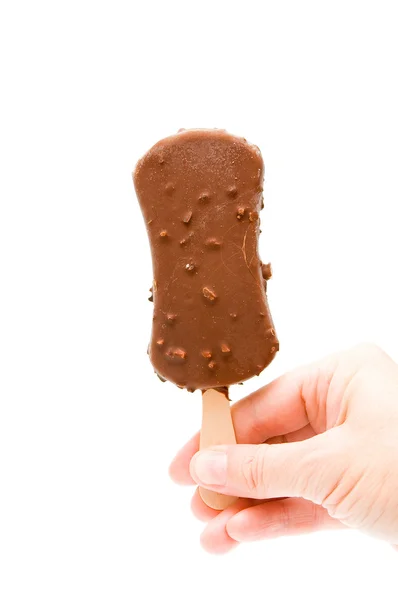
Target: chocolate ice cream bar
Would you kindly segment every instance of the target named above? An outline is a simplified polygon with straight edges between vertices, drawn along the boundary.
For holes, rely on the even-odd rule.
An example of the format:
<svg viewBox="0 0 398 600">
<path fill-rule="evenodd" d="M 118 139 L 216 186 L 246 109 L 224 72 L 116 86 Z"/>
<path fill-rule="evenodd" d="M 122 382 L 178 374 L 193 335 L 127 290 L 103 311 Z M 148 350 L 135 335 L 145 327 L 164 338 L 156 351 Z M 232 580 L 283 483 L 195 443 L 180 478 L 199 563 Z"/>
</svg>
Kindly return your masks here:
<svg viewBox="0 0 398 600">
<path fill-rule="evenodd" d="M 158 376 L 190 390 L 228 387 L 257 375 L 272 361 L 279 347 L 266 296 L 266 281 L 271 275 L 270 267 L 261 263 L 258 252 L 259 226 L 259 213 L 262 207 L 263 163 L 259 149 L 242 138 L 233 136 L 222 130 L 182 130 L 177 134 L 162 140 L 152 147 L 137 164 L 134 175 L 135 187 L 146 224 L 152 252 L 154 313 L 149 355 Z"/>
</svg>

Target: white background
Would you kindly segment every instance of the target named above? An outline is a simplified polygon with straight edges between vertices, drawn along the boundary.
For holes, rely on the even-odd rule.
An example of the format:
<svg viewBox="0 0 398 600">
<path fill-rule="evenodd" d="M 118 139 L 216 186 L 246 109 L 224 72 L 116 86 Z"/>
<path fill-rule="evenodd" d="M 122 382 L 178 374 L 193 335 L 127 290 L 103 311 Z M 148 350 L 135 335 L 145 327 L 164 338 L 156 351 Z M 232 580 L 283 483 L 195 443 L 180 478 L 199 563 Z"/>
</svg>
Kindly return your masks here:
<svg viewBox="0 0 398 600">
<path fill-rule="evenodd" d="M 397 2 L 393 1 L 260 1 L 228 2 L 4 1 L 0 10 L 0 173 L 0 305 L 0 596 L 2 600 L 213 598 L 397 598 L 398 557 L 390 547 L 354 532 L 338 532 L 259 543 L 218 558 L 204 553 L 198 542 L 201 526 L 189 513 L 190 490 L 175 487 L 168 479 L 167 467 L 176 450 L 200 425 L 200 398 L 158 381 L 146 357 L 152 306 L 146 299 L 151 280 L 150 253 L 130 177 L 135 162 L 155 141 L 184 127 L 221 127 L 260 145 L 266 166 L 265 206 L 260 254 L 274 265 L 274 277 L 269 286 L 269 300 L 282 347 L 277 359 L 260 378 L 232 391 L 235 399 L 297 364 L 364 340 L 378 342 L 398 360 L 397 222 L 398 178 Z"/>
</svg>

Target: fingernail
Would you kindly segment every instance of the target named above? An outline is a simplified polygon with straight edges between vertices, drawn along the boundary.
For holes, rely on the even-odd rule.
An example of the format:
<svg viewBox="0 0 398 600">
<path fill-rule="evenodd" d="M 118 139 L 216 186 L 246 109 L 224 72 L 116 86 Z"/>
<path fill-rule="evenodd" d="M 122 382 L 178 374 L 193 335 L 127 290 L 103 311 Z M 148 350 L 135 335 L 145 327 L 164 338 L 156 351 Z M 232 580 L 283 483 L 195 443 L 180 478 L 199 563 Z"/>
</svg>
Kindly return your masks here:
<svg viewBox="0 0 398 600">
<path fill-rule="evenodd" d="M 213 451 L 203 451 L 198 453 L 193 461 L 192 470 L 193 470 L 193 474 L 197 480 L 205 485 L 225 485 L 227 480 L 227 456 L 225 452 Z"/>
</svg>

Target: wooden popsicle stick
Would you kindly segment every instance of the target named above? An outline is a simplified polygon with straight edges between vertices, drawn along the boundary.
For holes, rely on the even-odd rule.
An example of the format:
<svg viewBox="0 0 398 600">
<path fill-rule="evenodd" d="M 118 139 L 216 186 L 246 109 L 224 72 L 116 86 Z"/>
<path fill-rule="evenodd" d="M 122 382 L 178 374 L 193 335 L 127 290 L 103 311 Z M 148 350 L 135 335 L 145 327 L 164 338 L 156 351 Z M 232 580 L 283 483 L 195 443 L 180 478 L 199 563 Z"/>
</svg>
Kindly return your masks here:
<svg viewBox="0 0 398 600">
<path fill-rule="evenodd" d="M 230 408 L 230 402 L 227 396 L 223 393 L 214 389 L 208 389 L 202 393 L 202 427 L 200 435 L 200 450 L 204 449 L 214 445 L 232 444 L 236 444 L 236 438 Z M 223 510 L 232 504 L 238 498 L 226 496 L 210 490 L 199 488 L 199 492 L 202 499 L 206 505 L 217 510 Z"/>
</svg>

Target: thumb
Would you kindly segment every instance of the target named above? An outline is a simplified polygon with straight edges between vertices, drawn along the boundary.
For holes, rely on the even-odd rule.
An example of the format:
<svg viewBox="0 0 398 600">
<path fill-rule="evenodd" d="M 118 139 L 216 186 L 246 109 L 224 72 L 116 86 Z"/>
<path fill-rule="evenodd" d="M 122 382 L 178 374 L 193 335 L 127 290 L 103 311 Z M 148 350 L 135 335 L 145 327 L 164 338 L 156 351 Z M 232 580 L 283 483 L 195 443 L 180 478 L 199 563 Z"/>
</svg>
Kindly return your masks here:
<svg viewBox="0 0 398 600">
<path fill-rule="evenodd" d="M 344 440 L 337 428 L 304 441 L 281 444 L 274 444 L 215 446 L 199 452 L 192 458 L 190 466 L 191 477 L 201 486 L 227 495 L 260 499 L 283 497 L 302 497 L 318 504 L 322 504 L 326 498 L 337 485 L 346 468 L 347 454 L 344 450 Z"/>
</svg>

